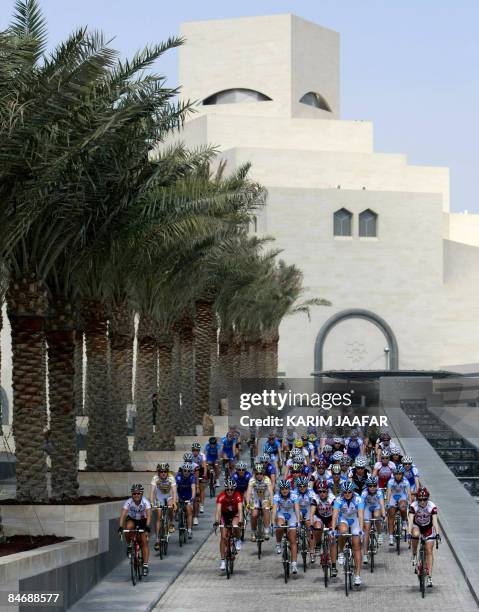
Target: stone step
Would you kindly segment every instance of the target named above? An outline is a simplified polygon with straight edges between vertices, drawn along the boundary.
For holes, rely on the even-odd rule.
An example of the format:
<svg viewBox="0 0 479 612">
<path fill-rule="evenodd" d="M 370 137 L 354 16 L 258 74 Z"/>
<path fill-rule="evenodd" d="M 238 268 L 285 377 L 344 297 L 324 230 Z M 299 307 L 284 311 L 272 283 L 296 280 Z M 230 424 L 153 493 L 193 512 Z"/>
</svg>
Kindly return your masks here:
<svg viewBox="0 0 479 612">
<path fill-rule="evenodd" d="M 446 448 L 448 449 L 440 448 L 436 448 L 436 451 L 446 463 L 453 461 L 475 461 L 479 460 L 479 453 L 476 449 L 470 448 Z"/>
</svg>

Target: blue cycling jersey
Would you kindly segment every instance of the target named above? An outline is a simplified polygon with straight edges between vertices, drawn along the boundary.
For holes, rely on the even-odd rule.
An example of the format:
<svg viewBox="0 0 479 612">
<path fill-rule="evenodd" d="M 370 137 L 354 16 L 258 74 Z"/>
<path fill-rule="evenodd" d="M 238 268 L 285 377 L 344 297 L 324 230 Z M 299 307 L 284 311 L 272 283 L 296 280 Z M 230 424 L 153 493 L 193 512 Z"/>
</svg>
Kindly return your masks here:
<svg viewBox="0 0 479 612">
<path fill-rule="evenodd" d="M 227 456 L 227 457 L 231 459 L 234 458 L 233 453 L 233 447 L 236 441 L 234 437 L 230 439 L 229 439 L 225 436 L 222 440 L 222 450 Z"/>
<path fill-rule="evenodd" d="M 274 465 L 269 463 L 266 466 L 266 473 L 268 477 L 271 477 L 272 475 L 276 475 L 276 469 Z"/>
<path fill-rule="evenodd" d="M 176 479 L 175 477 L 176 483 L 178 496 L 180 500 L 184 501 L 188 501 L 192 499 L 192 485 L 194 485 L 196 481 L 194 475 L 192 474 L 185 478 L 182 474 L 177 474 Z"/>
<path fill-rule="evenodd" d="M 276 455 L 281 447 L 279 440 L 275 438 L 274 442 L 268 439 L 264 445 L 263 450 L 264 453 L 267 453 L 271 455 Z"/>
<path fill-rule="evenodd" d="M 379 489 L 374 495 L 371 495 L 366 488 L 362 493 L 361 496 L 366 507 L 374 506 L 379 508 L 381 499 L 384 499 L 383 491 Z"/>
<path fill-rule="evenodd" d="M 391 499 L 397 499 L 400 497 L 407 497 L 408 493 L 410 490 L 410 485 L 408 480 L 403 477 L 398 483 L 393 476 L 391 477 L 387 484 L 387 488 L 391 493 Z"/>
<path fill-rule="evenodd" d="M 241 476 L 236 472 L 232 475 L 232 479 L 236 484 L 236 490 L 243 494 L 245 493 L 248 487 L 249 481 L 253 475 L 247 470 L 243 476 Z"/>
<path fill-rule="evenodd" d="M 352 499 L 349 501 L 345 499 L 342 495 L 337 496 L 334 503 L 334 508 L 340 511 L 340 515 L 345 518 L 353 518 L 357 517 L 359 509 L 364 509 L 364 501 L 358 494 L 353 494 Z"/>
<path fill-rule="evenodd" d="M 217 461 L 219 454 L 219 446 L 218 444 L 214 445 L 207 443 L 205 447 L 205 451 L 206 459 L 208 463 L 213 463 Z"/>
</svg>

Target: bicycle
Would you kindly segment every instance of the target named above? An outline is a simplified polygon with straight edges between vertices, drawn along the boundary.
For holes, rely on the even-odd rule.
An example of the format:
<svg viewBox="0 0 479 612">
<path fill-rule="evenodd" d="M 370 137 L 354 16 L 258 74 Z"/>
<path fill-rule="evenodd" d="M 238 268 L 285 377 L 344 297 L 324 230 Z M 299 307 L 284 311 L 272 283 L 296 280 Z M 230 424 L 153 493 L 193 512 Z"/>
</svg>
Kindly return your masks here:
<svg viewBox="0 0 479 612">
<path fill-rule="evenodd" d="M 287 533 L 289 529 L 294 528 L 284 525 L 279 526 L 275 526 L 275 529 L 282 529 L 284 530 L 281 542 L 282 552 L 282 559 L 285 583 L 287 583 L 290 576 L 291 558 L 291 551 L 290 544 Z"/>
<path fill-rule="evenodd" d="M 417 565 L 416 571 L 418 576 L 420 590 L 422 598 L 424 598 L 426 590 L 425 586 L 426 578 L 429 569 L 426 564 L 426 560 L 425 543 L 428 539 L 421 534 L 420 541 L 420 546 Z M 438 549 L 440 539 L 440 535 L 436 535 L 436 549 Z"/>
<path fill-rule="evenodd" d="M 346 538 L 343 550 L 344 558 L 344 577 L 345 595 L 349 597 L 349 593 L 352 589 L 352 576 L 354 563 L 353 560 L 353 554 L 351 542 L 352 534 L 349 532 L 344 534 L 340 534 L 340 536 Z"/>
<path fill-rule="evenodd" d="M 162 506 L 154 506 L 154 508 L 161 511 L 160 526 L 159 531 L 157 535 L 159 546 L 159 553 L 160 559 L 167 555 L 168 548 L 169 532 L 169 508 L 166 502 Z"/>
<path fill-rule="evenodd" d="M 249 445 L 250 462 L 250 466 L 254 471 L 255 463 L 255 452 L 256 442 L 255 438 L 251 438 L 247 441 L 248 447 Z"/>
<path fill-rule="evenodd" d="M 178 516 L 178 524 L 179 542 L 179 546 L 182 547 L 187 541 L 187 522 L 186 507 L 186 503 L 183 499 L 179 501 Z"/>
<path fill-rule="evenodd" d="M 261 559 L 262 544 L 265 539 L 264 534 L 264 525 L 263 510 L 261 500 L 259 502 L 259 513 L 257 518 L 256 539 L 258 555 L 258 559 Z"/>
<path fill-rule="evenodd" d="M 393 534 L 396 541 L 396 546 L 397 554 L 400 555 L 400 549 L 401 535 L 403 530 L 402 525 L 402 519 L 400 510 L 398 502 L 395 504 L 396 511 L 394 521 L 394 529 Z"/>
<path fill-rule="evenodd" d="M 370 521 L 371 524 L 369 534 L 369 541 L 367 553 L 369 557 L 370 569 L 371 573 L 375 572 L 374 571 L 374 566 L 375 562 L 374 558 L 378 551 L 378 540 L 376 523 L 383 520 L 379 518 L 371 518 Z"/>
<path fill-rule="evenodd" d="M 297 536 L 298 540 L 298 551 L 301 555 L 303 562 L 303 571 L 306 572 L 307 568 L 307 560 L 309 548 L 308 543 L 308 529 L 306 525 L 306 521 L 304 517 L 301 517 L 298 534 Z"/>
<path fill-rule="evenodd" d="M 216 481 L 215 466 L 210 464 L 208 466 L 209 473 L 208 474 L 209 488 L 210 498 L 212 498 L 216 497 Z"/>
<path fill-rule="evenodd" d="M 228 479 L 232 473 L 233 469 L 233 459 L 227 459 L 223 459 L 223 461 L 224 480 Z"/>
<path fill-rule="evenodd" d="M 323 527 L 322 532 L 322 536 L 320 554 L 320 564 L 323 570 L 324 580 L 325 587 L 327 588 L 330 581 L 332 564 L 331 557 L 329 528 Z"/>
<path fill-rule="evenodd" d="M 132 533 L 133 536 L 130 542 L 131 547 L 130 560 L 130 567 L 132 584 L 135 586 L 137 582 L 141 581 L 143 576 L 143 556 L 138 536 L 146 531 L 137 527 L 134 529 L 123 529 L 122 534 L 128 533 Z"/>
<path fill-rule="evenodd" d="M 222 524 L 219 525 L 221 529 L 227 529 L 227 539 L 225 553 L 225 560 L 226 574 L 228 580 L 233 573 L 234 569 L 234 563 L 237 552 L 234 535 L 233 534 L 233 526 L 232 523 Z M 218 525 L 215 522 L 215 535 L 216 533 L 216 529 Z"/>
</svg>

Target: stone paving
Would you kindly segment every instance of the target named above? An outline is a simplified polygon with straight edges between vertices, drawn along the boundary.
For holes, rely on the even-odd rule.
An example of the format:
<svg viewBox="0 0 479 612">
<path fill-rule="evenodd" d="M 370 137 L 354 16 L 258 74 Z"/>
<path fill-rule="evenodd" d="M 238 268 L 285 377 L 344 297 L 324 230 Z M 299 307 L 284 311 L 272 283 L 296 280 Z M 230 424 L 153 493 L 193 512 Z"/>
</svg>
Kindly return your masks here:
<svg viewBox="0 0 479 612">
<path fill-rule="evenodd" d="M 368 569 L 363 571 L 363 584 L 360 589 L 345 597 L 341 569 L 336 580 L 325 589 L 320 566 L 315 565 L 304 574 L 302 569 L 285 584 L 280 556 L 275 553 L 272 543 L 267 543 L 261 560 L 257 559 L 256 544 L 246 542 L 238 557 L 233 575 L 230 580 L 218 572 L 219 554 L 218 538 L 213 534 L 162 597 L 154 610 L 208 612 L 226 607 L 233 612 L 237 610 L 262 611 L 267 609 L 276 612 L 299 609 L 314 609 L 325 606 L 336 606 L 343 612 L 397 612 L 404 612 L 412 608 L 426 609 L 430 612 L 464 612 L 478 609 L 447 544 L 443 541 L 435 556 L 434 587 L 427 590 L 425 602 L 421 600 L 417 579 L 412 569 L 410 553 L 406 544 L 400 556 L 385 544 L 381 546 L 373 575 Z"/>
</svg>

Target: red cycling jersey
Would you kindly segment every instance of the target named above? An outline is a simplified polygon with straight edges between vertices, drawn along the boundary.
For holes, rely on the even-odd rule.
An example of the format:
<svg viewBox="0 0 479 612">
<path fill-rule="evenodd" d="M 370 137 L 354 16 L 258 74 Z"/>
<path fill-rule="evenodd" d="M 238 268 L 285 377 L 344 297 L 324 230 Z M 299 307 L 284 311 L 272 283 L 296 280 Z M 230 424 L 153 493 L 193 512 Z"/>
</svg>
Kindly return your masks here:
<svg viewBox="0 0 479 612">
<path fill-rule="evenodd" d="M 232 495 L 228 495 L 227 493 L 223 491 L 217 497 L 216 503 L 221 505 L 221 514 L 237 514 L 239 504 L 242 503 L 243 499 L 241 495 L 238 491 L 234 491 Z"/>
</svg>

